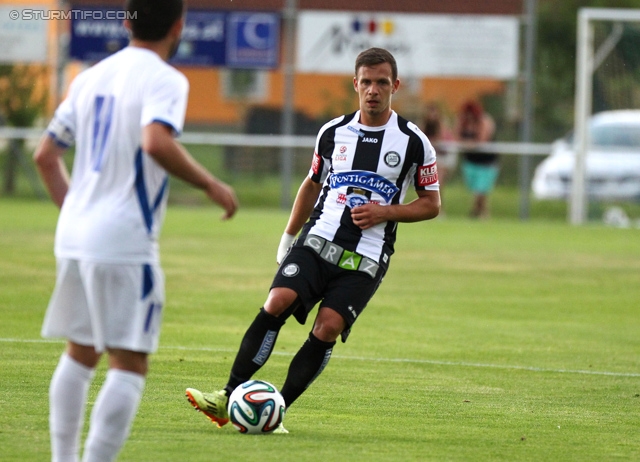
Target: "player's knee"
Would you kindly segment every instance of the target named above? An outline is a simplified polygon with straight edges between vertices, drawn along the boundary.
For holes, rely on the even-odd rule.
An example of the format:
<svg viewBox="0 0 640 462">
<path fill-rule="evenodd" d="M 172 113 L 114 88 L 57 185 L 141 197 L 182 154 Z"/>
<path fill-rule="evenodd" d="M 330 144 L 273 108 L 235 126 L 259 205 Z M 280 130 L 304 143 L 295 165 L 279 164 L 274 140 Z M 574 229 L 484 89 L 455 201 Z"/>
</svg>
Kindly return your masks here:
<svg viewBox="0 0 640 462">
<path fill-rule="evenodd" d="M 92 369 L 96 367 L 100 358 L 101 354 L 95 351 L 94 347 L 90 346 L 85 346 L 77 344 L 73 342 L 68 342 L 66 351 L 69 356 L 76 361 L 83 365 Z"/>
<path fill-rule="evenodd" d="M 148 354 L 145 353 L 119 349 L 108 349 L 109 361 L 108 359 L 109 368 L 118 369 L 136 373 L 145 376 L 147 375 L 149 366 L 148 359 Z"/>
<path fill-rule="evenodd" d="M 273 288 L 270 292 L 266 302 L 264 303 L 264 310 L 273 316 L 279 317 L 284 313 L 291 314 L 292 308 L 297 303 L 298 299 L 297 293 L 291 289 L 285 288 Z"/>
<path fill-rule="evenodd" d="M 334 342 L 347 327 L 345 320 L 339 313 L 329 308 L 321 308 L 316 319 L 312 332 L 315 337 L 324 342 Z"/>
</svg>

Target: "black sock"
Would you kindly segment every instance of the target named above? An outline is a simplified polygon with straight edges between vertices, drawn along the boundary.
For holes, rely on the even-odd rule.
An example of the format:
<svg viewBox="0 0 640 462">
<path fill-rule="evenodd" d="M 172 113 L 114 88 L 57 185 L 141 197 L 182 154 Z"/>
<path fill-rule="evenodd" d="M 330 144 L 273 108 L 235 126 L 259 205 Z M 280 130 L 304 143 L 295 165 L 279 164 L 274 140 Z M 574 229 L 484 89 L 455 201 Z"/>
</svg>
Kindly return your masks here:
<svg viewBox="0 0 640 462">
<path fill-rule="evenodd" d="M 276 317 L 268 313 L 262 307 L 261 310 L 247 330 L 244 336 L 232 367 L 229 380 L 225 388 L 228 395 L 239 385 L 250 379 L 265 363 L 268 359 L 273 349 L 280 329 L 284 323 L 283 317 Z"/>
<path fill-rule="evenodd" d="M 308 338 L 293 359 L 290 364 L 287 377 L 281 391 L 281 393 L 285 401 L 287 408 L 308 388 L 315 379 L 324 369 L 328 363 L 331 356 L 333 347 L 336 342 L 325 342 L 318 339 L 311 333 Z"/>
</svg>

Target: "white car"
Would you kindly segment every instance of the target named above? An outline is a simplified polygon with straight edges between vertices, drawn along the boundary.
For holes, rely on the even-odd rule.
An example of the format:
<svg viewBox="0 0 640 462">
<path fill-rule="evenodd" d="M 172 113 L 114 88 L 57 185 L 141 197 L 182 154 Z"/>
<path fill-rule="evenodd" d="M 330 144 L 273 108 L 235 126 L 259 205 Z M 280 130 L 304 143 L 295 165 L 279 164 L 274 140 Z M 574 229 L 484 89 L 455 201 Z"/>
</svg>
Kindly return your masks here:
<svg viewBox="0 0 640 462">
<path fill-rule="evenodd" d="M 618 110 L 601 112 L 592 116 L 589 122 L 591 145 L 587 151 L 586 162 L 586 183 L 587 193 L 590 198 L 601 200 L 640 200 L 640 110 Z M 566 137 L 553 142 L 551 154 L 539 164 L 535 171 L 532 186 L 534 196 L 538 199 L 562 199 L 570 196 L 575 159 L 573 134 L 569 133 Z"/>
</svg>

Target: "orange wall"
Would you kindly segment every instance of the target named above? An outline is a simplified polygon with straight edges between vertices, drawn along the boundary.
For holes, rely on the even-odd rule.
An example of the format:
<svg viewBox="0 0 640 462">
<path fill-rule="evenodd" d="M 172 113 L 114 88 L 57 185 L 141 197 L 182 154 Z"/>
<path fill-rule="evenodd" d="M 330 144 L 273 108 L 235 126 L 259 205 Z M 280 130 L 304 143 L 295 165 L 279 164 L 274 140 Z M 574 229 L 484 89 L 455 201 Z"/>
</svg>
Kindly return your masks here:
<svg viewBox="0 0 640 462">
<path fill-rule="evenodd" d="M 283 76 L 280 71 L 268 71 L 267 88 L 267 96 L 261 101 L 245 103 L 225 98 L 219 69 L 180 68 L 190 81 L 190 93 L 187 112 L 187 123 L 197 124 L 230 125 L 242 125 L 244 113 L 249 105 L 281 107 L 284 99 Z M 402 69 L 400 69 L 401 89 L 394 97 L 393 107 L 398 111 L 409 118 L 414 117 L 427 102 L 437 101 L 445 105 L 446 110 L 453 112 L 467 99 L 487 93 L 502 92 L 504 85 L 501 81 L 474 79 L 448 79 L 436 78 L 424 79 L 416 85 L 409 85 L 402 81 Z M 295 87 L 294 102 L 295 108 L 311 117 L 324 119 L 342 114 L 348 111 L 357 109 L 357 98 L 351 87 L 352 76 L 342 75 L 320 75 L 300 74 L 295 77 Z M 68 24 L 51 21 L 50 29 L 51 43 L 50 51 L 52 58 L 51 63 L 55 62 L 56 46 L 56 33 L 68 29 Z M 18 4 L 56 8 L 57 0 L 0 0 L 2 4 Z M 67 67 L 64 80 L 60 85 L 64 94 L 70 81 L 84 66 L 74 61 Z M 50 87 L 52 91 L 51 113 L 56 105 L 55 94 L 56 83 L 52 81 Z M 51 78 L 55 80 L 55 72 L 50 72 Z"/>
<path fill-rule="evenodd" d="M 225 98 L 219 71 L 215 69 L 204 69 L 184 68 L 180 70 L 188 77 L 190 84 L 189 104 L 187 111 L 187 123 L 202 124 L 229 125 L 241 124 L 244 111 L 248 105 L 281 107 L 284 99 L 283 76 L 281 72 L 268 72 L 268 94 L 263 101 L 243 103 Z M 427 102 L 436 101 L 444 105 L 446 110 L 453 112 L 467 99 L 490 93 L 500 93 L 505 89 L 502 81 L 479 79 L 461 79 L 425 78 L 416 85 L 402 84 L 402 75 L 400 75 L 401 83 L 400 90 L 394 98 L 394 108 L 410 117 L 415 117 Z M 351 86 L 352 77 L 348 76 L 299 74 L 295 77 L 294 107 L 312 118 L 326 118 L 336 116 L 357 108 L 357 100 L 355 92 Z"/>
</svg>

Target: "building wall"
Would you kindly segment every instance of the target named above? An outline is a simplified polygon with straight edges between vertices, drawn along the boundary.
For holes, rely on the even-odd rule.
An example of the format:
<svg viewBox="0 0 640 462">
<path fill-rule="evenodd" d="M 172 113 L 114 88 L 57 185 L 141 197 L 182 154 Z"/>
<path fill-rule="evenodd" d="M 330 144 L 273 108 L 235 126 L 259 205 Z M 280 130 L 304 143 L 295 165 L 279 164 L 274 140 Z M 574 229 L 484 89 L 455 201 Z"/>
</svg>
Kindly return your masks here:
<svg viewBox="0 0 640 462">
<path fill-rule="evenodd" d="M 200 125 L 242 125 L 245 110 L 252 105 L 275 107 L 281 107 L 284 93 L 284 80 L 281 72 L 270 72 L 268 76 L 269 82 L 268 96 L 262 101 L 245 102 L 223 98 L 223 84 L 220 71 L 208 69 L 194 69 L 182 68 L 190 83 L 190 92 L 187 119 L 188 123 Z M 503 93 L 506 83 L 497 80 L 479 79 L 461 79 L 427 78 L 420 80 L 415 91 L 411 88 L 417 84 L 404 82 L 402 78 L 402 69 L 399 69 L 401 84 L 399 92 L 394 96 L 394 108 L 413 117 L 417 115 L 427 102 L 435 101 L 443 105 L 445 109 L 453 112 L 467 99 L 486 94 Z M 294 80 L 294 108 L 312 118 L 327 118 L 343 114 L 348 108 L 357 109 L 357 97 L 351 85 L 352 77 L 298 74 Z"/>
<path fill-rule="evenodd" d="M 387 0 L 352 0 L 348 3 L 341 0 L 297 0 L 297 8 L 305 9 L 386 12 L 384 11 L 403 12 L 473 14 L 521 14 L 523 10 L 523 0 L 400 0 L 395 0 L 391 3 Z M 184 0 L 189 8 L 221 9 L 230 10 L 280 10 L 287 6 L 288 0 Z M 113 6 L 121 6 L 125 0 L 69 0 L 74 4 L 80 5 Z M 48 0 L 33 2 L 34 3 L 46 3 Z"/>
<path fill-rule="evenodd" d="M 241 101 L 224 97 L 224 71 L 217 68 L 179 68 L 189 79 L 191 89 L 187 114 L 187 123 L 194 125 L 212 125 L 242 128 L 246 111 L 253 105 L 281 107 L 284 99 L 284 77 L 280 70 L 266 72 L 267 90 L 265 97 L 258 101 Z M 451 0 L 444 2 L 440 0 L 396 0 L 392 3 L 385 0 L 353 0 L 347 3 L 341 0 L 297 0 L 298 9 L 320 9 L 324 10 L 392 12 L 400 13 L 497 14 L 517 15 L 522 13 L 523 7 L 522 0 Z M 405 82 L 402 78 L 402 69 L 398 69 L 402 87 L 394 99 L 394 108 L 411 117 L 419 116 L 421 107 L 428 102 L 437 101 L 450 111 L 455 111 L 464 100 L 488 93 L 503 93 L 505 86 L 504 82 L 488 79 L 461 79 L 425 78 L 418 81 Z M 294 80 L 294 108 L 312 118 L 328 117 L 342 114 L 348 108 L 355 109 L 357 105 L 356 95 L 349 89 L 352 76 L 318 75 L 298 74 Z M 191 9 L 244 10 L 283 10 L 288 0 L 246 0 L 240 1 L 218 0 L 188 0 L 187 4 Z M 74 0 L 73 5 L 122 5 L 122 0 Z"/>
</svg>

